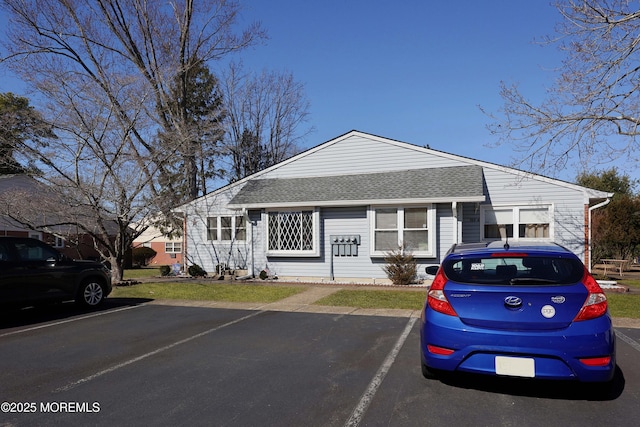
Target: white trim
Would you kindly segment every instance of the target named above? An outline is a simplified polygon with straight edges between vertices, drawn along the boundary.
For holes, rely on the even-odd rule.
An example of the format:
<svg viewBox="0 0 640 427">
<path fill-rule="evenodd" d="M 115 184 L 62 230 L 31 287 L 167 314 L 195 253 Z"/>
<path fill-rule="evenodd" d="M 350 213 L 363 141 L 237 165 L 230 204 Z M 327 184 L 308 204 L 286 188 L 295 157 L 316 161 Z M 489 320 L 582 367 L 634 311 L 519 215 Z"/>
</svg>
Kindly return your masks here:
<svg viewBox="0 0 640 427">
<path fill-rule="evenodd" d="M 367 210 L 369 225 L 370 240 L 369 255 L 375 258 L 385 257 L 389 251 L 375 251 L 375 235 L 376 231 L 375 222 L 375 211 L 378 209 L 396 209 L 398 238 L 397 245 L 401 247 L 405 228 L 404 225 L 404 209 L 409 208 L 423 208 L 427 209 L 427 224 L 428 240 L 427 242 L 429 249 L 428 251 L 412 251 L 412 255 L 416 258 L 431 258 L 435 257 L 435 237 L 437 232 L 436 228 L 435 213 L 435 207 L 431 204 L 420 203 L 422 204 L 396 205 L 370 205 Z"/>
<path fill-rule="evenodd" d="M 265 210 L 261 213 L 262 218 L 261 222 L 264 227 L 264 244 L 263 251 L 267 257 L 316 257 L 320 256 L 320 241 L 319 237 L 320 229 L 320 213 L 317 207 L 297 207 L 294 209 L 269 209 Z M 302 212 L 305 211 L 312 211 L 312 250 L 269 250 L 269 213 L 276 212 Z"/>
<path fill-rule="evenodd" d="M 510 240 L 517 241 L 529 241 L 533 242 L 538 241 L 554 241 L 555 235 L 555 207 L 553 203 L 541 202 L 540 203 L 530 204 L 524 204 L 512 203 L 506 204 L 480 205 L 480 237 L 481 241 L 486 241 L 501 240 L 497 238 L 486 238 L 484 234 L 485 232 L 485 213 L 487 210 L 506 209 L 510 209 L 512 213 L 513 236 L 509 237 Z M 520 209 L 529 209 L 531 208 L 547 208 L 549 216 L 549 237 L 541 238 L 523 238 L 519 237 L 519 227 L 520 223 L 519 218 Z"/>
<path fill-rule="evenodd" d="M 243 217 L 244 214 L 232 213 L 230 214 L 221 214 L 209 215 L 206 217 L 205 230 L 205 241 L 210 242 L 226 243 L 237 242 L 244 242 L 247 240 L 246 233 L 247 226 L 245 218 L 245 239 L 238 239 L 236 235 L 237 228 L 236 225 L 236 218 Z M 226 217 L 231 218 L 231 239 L 222 239 L 222 231 L 223 229 L 221 221 L 221 217 Z M 216 218 L 216 231 L 217 239 L 209 239 L 209 218 Z M 225 227 L 226 230 L 229 227 Z"/>
</svg>

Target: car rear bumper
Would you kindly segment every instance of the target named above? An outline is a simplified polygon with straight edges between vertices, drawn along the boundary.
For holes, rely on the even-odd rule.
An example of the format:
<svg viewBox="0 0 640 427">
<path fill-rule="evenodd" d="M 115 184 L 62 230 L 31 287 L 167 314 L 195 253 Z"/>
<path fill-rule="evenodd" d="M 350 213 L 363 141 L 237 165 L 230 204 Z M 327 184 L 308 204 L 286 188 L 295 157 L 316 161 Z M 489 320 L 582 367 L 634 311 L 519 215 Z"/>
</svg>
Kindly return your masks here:
<svg viewBox="0 0 640 427">
<path fill-rule="evenodd" d="M 609 315 L 591 320 L 573 323 L 565 329 L 552 331 L 517 331 L 486 329 L 466 325 L 458 318 L 427 310 L 421 325 L 421 346 L 422 362 L 429 367 L 437 370 L 467 372 L 495 375 L 501 375 L 550 379 L 578 380 L 586 382 L 602 382 L 612 380 L 615 370 L 615 336 Z M 609 357 L 608 363 L 601 366 L 589 366 L 579 359 Z M 437 354 L 429 350 L 428 345 L 447 350 L 454 350 L 451 354 Z"/>
</svg>

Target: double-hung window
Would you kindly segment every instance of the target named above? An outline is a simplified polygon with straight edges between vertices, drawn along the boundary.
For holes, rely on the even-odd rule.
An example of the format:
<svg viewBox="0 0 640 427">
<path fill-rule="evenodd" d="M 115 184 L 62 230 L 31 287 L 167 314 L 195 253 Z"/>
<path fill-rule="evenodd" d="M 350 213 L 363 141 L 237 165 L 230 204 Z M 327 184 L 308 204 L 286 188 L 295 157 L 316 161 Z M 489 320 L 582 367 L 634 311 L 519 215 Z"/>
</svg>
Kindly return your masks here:
<svg viewBox="0 0 640 427">
<path fill-rule="evenodd" d="M 272 211 L 266 211 L 267 245 L 267 254 L 273 256 L 316 256 L 319 254 L 318 235 L 318 211 L 311 209 L 302 209 L 300 210 Z"/>
<path fill-rule="evenodd" d="M 182 251 L 182 243 L 180 242 L 165 242 L 165 252 L 174 254 L 183 252 Z"/>
<path fill-rule="evenodd" d="M 497 240 L 501 239 L 528 240 L 553 240 L 553 209 L 551 204 L 542 204 L 534 206 L 483 206 L 481 210 L 481 224 L 482 240 Z"/>
<path fill-rule="evenodd" d="M 207 218 L 207 240 L 212 241 L 242 241 L 246 240 L 246 219 L 242 216 L 213 216 Z"/>
<path fill-rule="evenodd" d="M 370 212 L 371 234 L 372 238 L 371 255 L 376 256 L 384 256 L 388 253 L 401 247 L 410 252 L 417 257 L 428 257 L 433 256 L 434 237 L 433 210 L 431 206 L 404 206 L 402 207 L 371 207 Z"/>
</svg>

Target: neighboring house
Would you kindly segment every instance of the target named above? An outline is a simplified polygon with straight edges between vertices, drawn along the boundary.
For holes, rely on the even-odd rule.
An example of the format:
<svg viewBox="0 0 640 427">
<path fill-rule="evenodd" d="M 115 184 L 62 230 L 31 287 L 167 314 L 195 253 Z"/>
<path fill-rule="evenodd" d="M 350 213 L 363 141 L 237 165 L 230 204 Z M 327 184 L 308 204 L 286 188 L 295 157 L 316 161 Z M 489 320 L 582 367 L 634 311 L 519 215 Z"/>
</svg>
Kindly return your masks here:
<svg viewBox="0 0 640 427">
<path fill-rule="evenodd" d="M 422 274 L 426 265 L 438 264 L 452 244 L 504 239 L 524 241 L 555 241 L 572 250 L 589 266 L 589 228 L 591 211 L 606 202 L 612 194 L 494 164 L 359 132 L 352 131 L 239 181 L 221 188 L 180 207 L 185 216 L 185 256 L 188 264 L 196 263 L 211 273 L 220 264 L 239 269 L 246 269 L 256 277 L 262 269 L 282 279 L 317 280 L 381 281 L 387 277 L 383 270 L 385 254 L 402 244 L 414 254 Z"/>
<path fill-rule="evenodd" d="M 133 248 L 140 247 L 148 247 L 154 250 L 157 254 L 150 260 L 149 264 L 158 266 L 165 265 L 171 266 L 177 264 L 183 265 L 183 259 L 182 248 L 183 246 L 182 237 L 176 238 L 170 238 L 165 236 L 158 228 L 150 226 L 139 236 L 133 241 Z"/>
<path fill-rule="evenodd" d="M 100 254 L 95 249 L 93 240 L 90 236 L 75 232 L 68 226 L 57 226 L 48 232 L 41 229 L 28 229 L 9 217 L 12 210 L 17 208 L 34 210 L 40 208 L 35 214 L 44 219 L 52 213 L 43 211 L 41 201 L 45 198 L 48 191 L 47 186 L 27 175 L 21 174 L 13 175 L 0 175 L 0 236 L 29 237 L 43 241 L 53 246 L 62 253 L 74 259 L 87 259 L 100 260 Z"/>
</svg>

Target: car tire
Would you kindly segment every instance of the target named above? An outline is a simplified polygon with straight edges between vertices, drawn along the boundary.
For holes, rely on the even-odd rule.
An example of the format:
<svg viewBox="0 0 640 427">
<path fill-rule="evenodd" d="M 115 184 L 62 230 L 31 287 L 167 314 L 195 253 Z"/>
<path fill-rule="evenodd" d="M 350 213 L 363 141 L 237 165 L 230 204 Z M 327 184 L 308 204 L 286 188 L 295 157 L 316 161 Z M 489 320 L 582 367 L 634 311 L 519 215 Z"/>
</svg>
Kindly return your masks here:
<svg viewBox="0 0 640 427">
<path fill-rule="evenodd" d="M 100 305 L 104 300 L 104 288 L 102 284 L 95 279 L 87 279 L 82 282 L 77 295 L 76 302 L 85 307 L 96 307 Z"/>
</svg>

